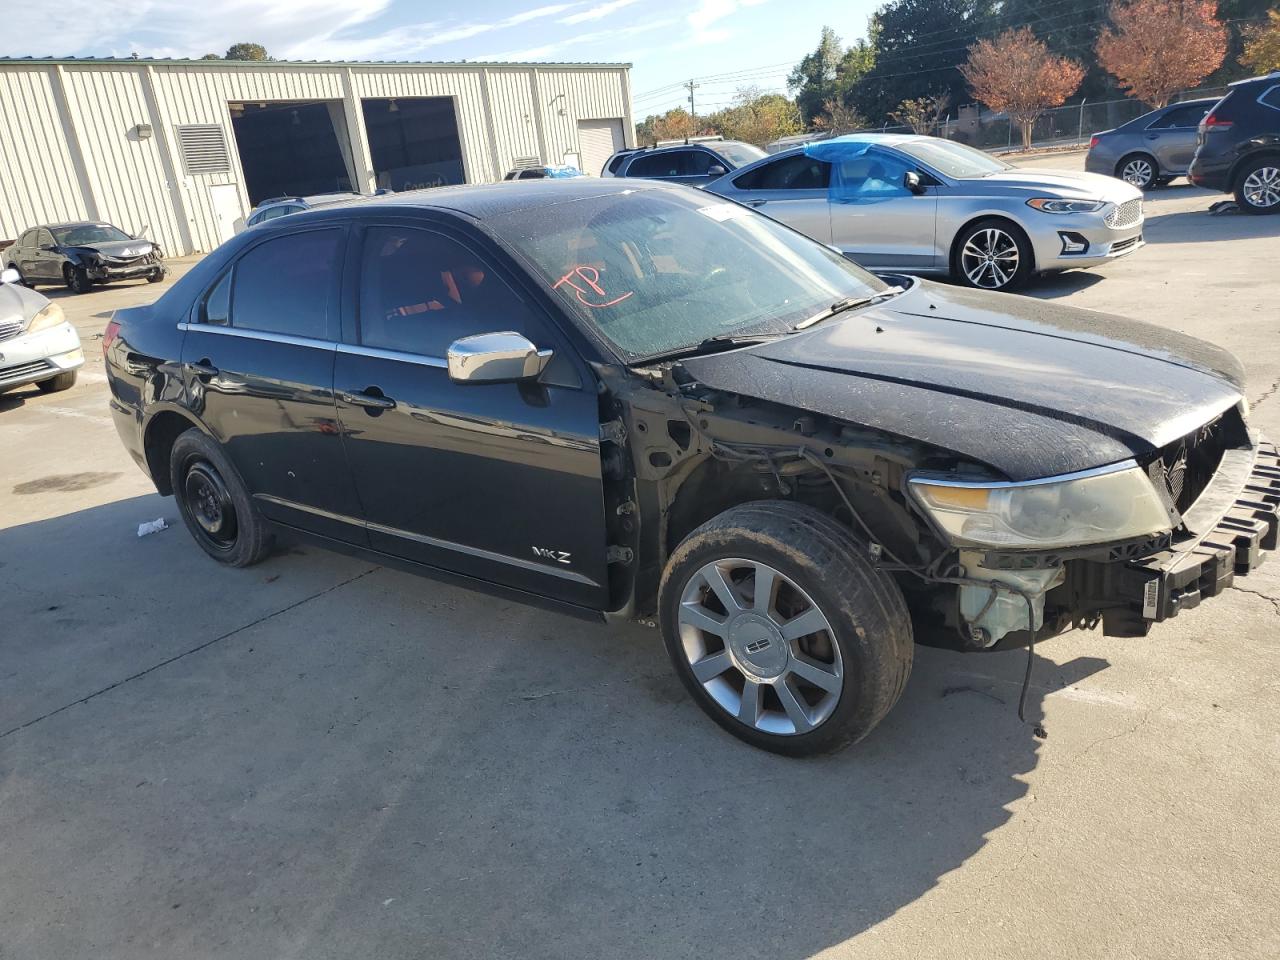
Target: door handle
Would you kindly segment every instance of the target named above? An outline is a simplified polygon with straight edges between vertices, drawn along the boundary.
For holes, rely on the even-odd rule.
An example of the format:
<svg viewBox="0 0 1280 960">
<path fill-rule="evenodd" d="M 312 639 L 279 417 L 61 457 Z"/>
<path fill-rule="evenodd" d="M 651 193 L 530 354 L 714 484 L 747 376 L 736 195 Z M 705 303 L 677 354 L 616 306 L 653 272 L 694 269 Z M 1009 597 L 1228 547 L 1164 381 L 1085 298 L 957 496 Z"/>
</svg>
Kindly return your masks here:
<svg viewBox="0 0 1280 960">
<path fill-rule="evenodd" d="M 1160 135 L 1152 133 L 1146 134 L 1146 139 L 1154 141 L 1158 139 Z"/>
<path fill-rule="evenodd" d="M 189 371 L 197 377 L 208 378 L 217 377 L 220 371 L 215 366 L 211 365 L 207 359 L 202 360 L 194 363 L 189 362 L 185 365 Z"/>
<path fill-rule="evenodd" d="M 373 410 L 395 409 L 396 404 L 395 400 L 381 395 L 380 390 L 378 394 L 367 392 L 339 392 L 338 396 L 343 402 Z M 372 390 L 378 388 L 368 388 Z"/>
<path fill-rule="evenodd" d="M 767 203 L 769 201 L 762 199 L 755 199 L 751 200 L 747 200 L 746 204 L 754 208 L 759 207 Z"/>
</svg>

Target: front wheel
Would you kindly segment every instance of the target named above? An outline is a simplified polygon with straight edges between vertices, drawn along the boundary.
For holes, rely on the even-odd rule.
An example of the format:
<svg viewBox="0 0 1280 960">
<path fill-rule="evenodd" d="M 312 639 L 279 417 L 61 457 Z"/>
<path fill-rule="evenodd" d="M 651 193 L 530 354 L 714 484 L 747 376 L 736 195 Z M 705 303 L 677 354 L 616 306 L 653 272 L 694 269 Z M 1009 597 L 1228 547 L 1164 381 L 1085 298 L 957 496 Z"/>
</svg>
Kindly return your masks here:
<svg viewBox="0 0 1280 960">
<path fill-rule="evenodd" d="M 270 553 L 274 539 L 268 526 L 251 499 L 244 485 L 217 443 L 194 427 L 180 435 L 173 445 L 170 460 L 170 479 L 183 521 L 201 548 L 216 560 L 229 566 L 242 567 L 260 562 Z"/>
<path fill-rule="evenodd" d="M 1238 206 L 1243 210 L 1252 214 L 1272 214 L 1280 212 L 1280 158 L 1268 157 L 1250 163 L 1239 175 L 1234 193 Z"/>
<path fill-rule="evenodd" d="M 68 266 L 65 273 L 65 277 L 68 288 L 77 295 L 88 293 L 92 288 L 92 281 L 83 267 Z"/>
<path fill-rule="evenodd" d="M 956 239 L 952 275 L 961 282 L 977 288 L 992 290 L 1011 290 L 1024 283 L 1034 270 L 1033 254 L 1030 244 L 1022 230 L 1010 222 L 997 219 L 988 219 L 973 224 Z"/>
<path fill-rule="evenodd" d="M 692 532 L 672 554 L 659 587 L 659 607 L 664 643 L 678 675 L 698 705 L 726 730 L 756 747 L 793 756 L 831 752 L 864 738 L 899 699 L 910 671 L 913 649 L 910 619 L 900 590 L 888 575 L 875 569 L 850 531 L 819 510 L 789 502 L 762 501 L 731 508 Z"/>
<path fill-rule="evenodd" d="M 166 270 L 162 267 L 158 267 L 147 274 L 146 279 L 148 283 L 158 283 L 165 279 L 166 275 Z"/>
</svg>

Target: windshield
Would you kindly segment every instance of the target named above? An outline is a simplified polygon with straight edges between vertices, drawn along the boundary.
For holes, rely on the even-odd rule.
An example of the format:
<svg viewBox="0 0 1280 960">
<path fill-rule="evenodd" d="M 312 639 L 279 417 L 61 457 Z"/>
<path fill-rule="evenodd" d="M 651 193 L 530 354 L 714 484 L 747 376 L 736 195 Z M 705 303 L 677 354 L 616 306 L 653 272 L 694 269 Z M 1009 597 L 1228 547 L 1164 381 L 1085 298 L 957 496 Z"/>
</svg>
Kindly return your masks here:
<svg viewBox="0 0 1280 960">
<path fill-rule="evenodd" d="M 753 145 L 741 142 L 731 141 L 726 141 L 722 143 L 712 145 L 715 150 L 727 159 L 737 168 L 768 156 L 765 151 Z"/>
<path fill-rule="evenodd" d="M 568 309 L 600 332 L 626 360 L 634 362 L 696 346 L 709 338 L 785 332 L 843 299 L 874 296 L 889 289 L 886 284 L 832 250 L 742 206 L 690 191 L 635 190 L 524 210 L 490 222 L 524 255 Z"/>
<path fill-rule="evenodd" d="M 134 239 L 117 228 L 108 224 L 81 224 L 73 226 L 52 229 L 52 233 L 58 245 L 63 246 L 78 246 L 113 241 L 126 241 Z"/>
<path fill-rule="evenodd" d="M 956 142 L 938 139 L 924 139 L 894 144 L 896 149 L 950 177 L 961 179 L 981 177 L 1008 170 L 1012 167 L 986 153 Z"/>
</svg>

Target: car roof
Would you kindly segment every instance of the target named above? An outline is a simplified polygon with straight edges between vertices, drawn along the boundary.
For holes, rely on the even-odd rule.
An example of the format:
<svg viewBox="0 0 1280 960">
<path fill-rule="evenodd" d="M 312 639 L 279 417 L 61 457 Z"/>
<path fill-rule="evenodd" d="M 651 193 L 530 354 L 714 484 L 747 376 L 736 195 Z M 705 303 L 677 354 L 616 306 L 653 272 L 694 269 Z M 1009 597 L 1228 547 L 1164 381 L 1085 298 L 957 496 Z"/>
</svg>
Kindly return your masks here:
<svg viewBox="0 0 1280 960">
<path fill-rule="evenodd" d="M 1227 86 L 1235 87 L 1261 81 L 1269 81 L 1280 80 L 1280 71 L 1274 71 L 1270 73 L 1255 77 L 1246 78 L 1232 82 Z"/>
</svg>

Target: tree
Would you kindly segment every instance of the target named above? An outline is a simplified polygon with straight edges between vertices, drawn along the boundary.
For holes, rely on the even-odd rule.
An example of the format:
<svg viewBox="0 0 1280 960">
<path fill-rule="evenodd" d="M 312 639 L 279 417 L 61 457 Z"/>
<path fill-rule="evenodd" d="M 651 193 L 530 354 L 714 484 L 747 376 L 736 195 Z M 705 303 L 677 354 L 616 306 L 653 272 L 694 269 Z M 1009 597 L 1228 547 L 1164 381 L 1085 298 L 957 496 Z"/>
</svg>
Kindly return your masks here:
<svg viewBox="0 0 1280 960">
<path fill-rule="evenodd" d="M 261 44 L 242 42 L 233 44 L 226 52 L 224 59 L 231 61 L 268 61 L 272 59 Z"/>
<path fill-rule="evenodd" d="M 1003 32 L 993 39 L 982 39 L 969 48 L 968 61 L 960 69 L 975 97 L 994 111 L 1005 112 L 1021 127 L 1023 148 L 1030 148 L 1032 125 L 1045 109 L 1061 105 L 1079 86 L 1084 74 L 1083 68 L 1073 61 L 1051 54 L 1045 44 L 1036 37 L 1028 26 Z"/>
<path fill-rule="evenodd" d="M 869 123 L 858 111 L 840 99 L 832 98 L 824 103 L 822 114 L 815 118 L 814 127 L 820 130 L 827 130 L 837 135 L 868 127 Z"/>
<path fill-rule="evenodd" d="M 695 136 L 698 128 L 693 117 L 683 108 L 674 108 L 661 115 L 647 117 L 641 124 L 637 125 L 637 143 L 642 145 L 653 143 L 660 140 L 677 140 Z"/>
<path fill-rule="evenodd" d="M 1241 64 L 1260 74 L 1280 70 L 1280 10 L 1272 10 L 1267 13 L 1268 21 L 1264 24 L 1256 25 L 1245 32 L 1243 52 L 1240 57 Z"/>
<path fill-rule="evenodd" d="M 945 94 L 904 100 L 899 106 L 897 110 L 891 113 L 891 117 L 899 123 L 909 126 L 915 134 L 929 135 L 936 129 L 949 104 L 949 97 Z"/>
<path fill-rule="evenodd" d="M 204 60 L 221 60 L 222 58 L 218 54 L 214 53 L 209 53 L 204 55 L 199 59 Z"/>
<path fill-rule="evenodd" d="M 704 123 L 725 137 L 762 146 L 780 138 L 798 133 L 803 129 L 797 104 L 778 93 L 764 93 L 757 87 L 742 87 L 735 92 L 733 105 L 706 118 Z"/>
<path fill-rule="evenodd" d="M 1117 79 L 1128 93 L 1155 108 L 1164 106 L 1174 92 L 1195 86 L 1220 67 L 1226 54 L 1228 38 L 1226 28 L 1217 18 L 1215 0 L 1116 0 L 1109 11 L 1113 27 L 1102 30 L 1096 47 L 1099 63 Z"/>
<path fill-rule="evenodd" d="M 823 26 L 818 47 L 800 61 L 792 71 L 787 80 L 788 89 L 792 92 L 804 122 L 809 124 L 821 113 L 823 104 L 836 95 L 838 71 L 845 54 L 840 39 L 830 27 Z"/>
</svg>

